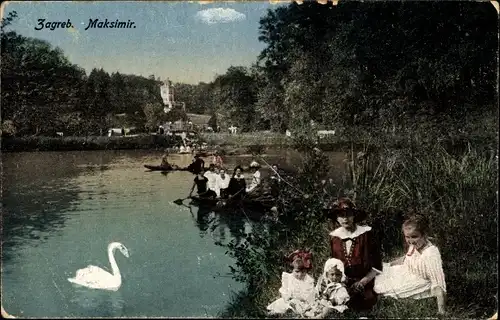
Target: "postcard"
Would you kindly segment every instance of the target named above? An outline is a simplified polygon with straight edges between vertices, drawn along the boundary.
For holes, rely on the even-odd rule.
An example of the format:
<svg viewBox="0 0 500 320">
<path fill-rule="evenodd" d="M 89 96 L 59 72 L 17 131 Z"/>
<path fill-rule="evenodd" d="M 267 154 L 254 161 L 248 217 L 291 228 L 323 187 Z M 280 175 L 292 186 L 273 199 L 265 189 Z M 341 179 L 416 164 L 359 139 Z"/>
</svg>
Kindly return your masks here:
<svg viewBox="0 0 500 320">
<path fill-rule="evenodd" d="M 498 1 L 318 1 L 111 1 L 3 2 L 1 8 L 1 106 L 2 224 L 1 261 L 2 317 L 115 318 L 263 318 L 267 317 L 316 318 L 424 318 L 435 317 L 496 319 L 498 283 Z"/>
</svg>

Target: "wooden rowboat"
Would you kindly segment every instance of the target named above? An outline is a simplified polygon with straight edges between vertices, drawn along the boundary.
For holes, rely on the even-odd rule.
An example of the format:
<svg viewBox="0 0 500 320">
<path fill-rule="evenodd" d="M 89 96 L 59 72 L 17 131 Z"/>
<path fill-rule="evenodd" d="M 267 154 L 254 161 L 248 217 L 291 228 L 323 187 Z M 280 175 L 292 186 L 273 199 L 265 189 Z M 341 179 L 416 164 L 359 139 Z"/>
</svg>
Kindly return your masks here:
<svg viewBox="0 0 500 320">
<path fill-rule="evenodd" d="M 165 167 L 157 165 L 144 165 L 144 167 L 152 171 L 171 171 L 174 170 L 170 167 Z"/>
<path fill-rule="evenodd" d="M 274 206 L 274 201 L 271 199 L 266 198 L 266 199 L 255 197 L 246 197 L 242 199 L 237 199 L 233 200 L 229 199 L 225 199 L 205 198 L 197 196 L 192 196 L 191 198 L 192 204 L 200 206 L 208 206 L 215 210 L 221 210 L 231 208 L 242 207 L 261 211 L 262 210 L 266 211 Z"/>
</svg>

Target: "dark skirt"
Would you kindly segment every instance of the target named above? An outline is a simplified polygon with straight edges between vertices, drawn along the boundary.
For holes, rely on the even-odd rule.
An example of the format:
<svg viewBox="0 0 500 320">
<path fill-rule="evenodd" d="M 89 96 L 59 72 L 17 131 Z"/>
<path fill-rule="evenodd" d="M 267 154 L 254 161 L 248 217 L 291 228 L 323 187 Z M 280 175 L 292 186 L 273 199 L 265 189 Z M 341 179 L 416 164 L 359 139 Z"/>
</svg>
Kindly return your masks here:
<svg viewBox="0 0 500 320">
<path fill-rule="evenodd" d="M 376 304 L 377 300 L 377 294 L 373 291 L 374 284 L 374 280 L 370 281 L 364 288 L 365 291 L 357 292 L 350 288 L 353 284 L 362 279 L 362 277 L 357 278 L 349 278 L 348 276 L 348 280 L 346 284 L 350 298 L 350 299 L 347 305 L 350 309 L 357 310 L 368 310 L 372 308 Z"/>
</svg>

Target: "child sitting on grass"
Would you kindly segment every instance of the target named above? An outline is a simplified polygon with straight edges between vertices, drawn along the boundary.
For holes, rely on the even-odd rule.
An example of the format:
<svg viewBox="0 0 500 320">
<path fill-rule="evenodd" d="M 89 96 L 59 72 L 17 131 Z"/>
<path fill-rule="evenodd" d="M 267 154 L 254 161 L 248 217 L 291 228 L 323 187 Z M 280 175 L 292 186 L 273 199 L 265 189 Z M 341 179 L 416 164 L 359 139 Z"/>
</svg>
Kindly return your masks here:
<svg viewBox="0 0 500 320">
<path fill-rule="evenodd" d="M 315 306 L 311 311 L 306 314 L 309 317 L 320 318 L 324 318 L 333 310 L 343 313 L 347 308 L 346 304 L 349 300 L 349 295 L 344 283 L 345 279 L 344 268 L 343 264 L 340 260 L 333 258 L 326 260 L 322 276 L 320 277 L 316 286 L 316 297 L 317 301 Z"/>
<path fill-rule="evenodd" d="M 270 315 L 284 315 L 288 312 L 291 312 L 297 315 L 303 316 L 307 311 L 311 310 L 315 300 L 315 294 L 314 279 L 307 272 L 311 270 L 311 261 L 312 256 L 310 252 L 297 250 L 287 257 L 290 259 L 293 269 L 292 273 L 282 272 L 282 284 L 279 290 L 281 297 L 266 307 Z"/>
<path fill-rule="evenodd" d="M 374 289 L 380 295 L 397 299 L 411 298 L 416 299 L 435 297 L 437 302 L 437 310 L 440 315 L 445 313 L 446 284 L 442 264 L 441 256 L 439 250 L 434 244 L 429 241 L 429 221 L 425 216 L 418 214 L 414 214 L 404 221 L 402 229 L 408 248 L 406 255 L 384 266 L 383 273 L 376 277 Z"/>
</svg>

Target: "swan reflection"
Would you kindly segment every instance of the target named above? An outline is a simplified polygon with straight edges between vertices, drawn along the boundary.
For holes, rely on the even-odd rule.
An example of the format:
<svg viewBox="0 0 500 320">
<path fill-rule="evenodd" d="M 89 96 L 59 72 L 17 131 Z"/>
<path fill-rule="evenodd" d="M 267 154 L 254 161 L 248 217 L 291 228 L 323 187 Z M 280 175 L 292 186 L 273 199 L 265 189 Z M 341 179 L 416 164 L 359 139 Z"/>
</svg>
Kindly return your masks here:
<svg viewBox="0 0 500 320">
<path fill-rule="evenodd" d="M 87 288 L 80 287 L 75 290 L 74 297 L 70 300 L 72 304 L 75 304 L 80 311 L 81 315 L 90 316 L 108 317 L 109 316 L 121 316 L 125 303 L 123 298 L 121 292 L 117 291 L 115 292 L 111 291 L 91 290 Z"/>
</svg>

